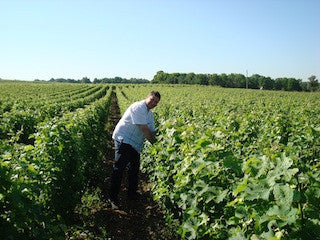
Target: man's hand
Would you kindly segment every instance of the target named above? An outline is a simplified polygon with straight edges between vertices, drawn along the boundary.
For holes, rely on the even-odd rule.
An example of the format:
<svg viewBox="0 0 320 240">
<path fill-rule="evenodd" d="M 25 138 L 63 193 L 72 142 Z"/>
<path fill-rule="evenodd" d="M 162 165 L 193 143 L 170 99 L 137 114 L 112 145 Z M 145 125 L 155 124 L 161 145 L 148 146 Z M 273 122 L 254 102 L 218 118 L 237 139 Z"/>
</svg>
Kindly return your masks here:
<svg viewBox="0 0 320 240">
<path fill-rule="evenodd" d="M 147 140 L 152 144 L 156 141 L 154 133 L 151 131 L 147 125 L 140 124 L 137 126 L 139 126 Z"/>
</svg>

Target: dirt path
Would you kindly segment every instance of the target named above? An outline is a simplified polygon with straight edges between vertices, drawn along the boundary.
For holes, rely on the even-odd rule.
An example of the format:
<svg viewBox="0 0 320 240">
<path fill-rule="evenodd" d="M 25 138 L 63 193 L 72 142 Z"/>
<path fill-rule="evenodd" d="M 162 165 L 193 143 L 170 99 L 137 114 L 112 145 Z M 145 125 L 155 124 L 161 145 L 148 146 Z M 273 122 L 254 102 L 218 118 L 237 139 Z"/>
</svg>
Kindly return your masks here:
<svg viewBox="0 0 320 240">
<path fill-rule="evenodd" d="M 112 235 L 111 240 L 135 240 L 133 239 L 145 240 L 178 239 L 173 237 L 168 228 L 164 218 L 164 215 L 157 203 L 152 198 L 150 191 L 150 186 L 147 181 L 147 176 L 146 176 L 140 172 L 140 179 L 138 192 L 142 194 L 142 200 L 138 201 L 128 201 L 126 198 L 126 173 L 123 181 L 120 194 L 120 210 L 113 210 L 110 208 L 101 209 L 100 213 L 106 227 L 106 231 Z M 108 132 L 112 133 L 115 126 L 121 117 L 116 95 L 114 92 L 112 96 L 111 111 L 109 117 Z M 111 172 L 113 162 L 114 152 L 114 148 L 106 155 L 106 162 Z M 110 136 L 110 142 L 109 144 L 113 146 L 113 142 Z"/>
</svg>

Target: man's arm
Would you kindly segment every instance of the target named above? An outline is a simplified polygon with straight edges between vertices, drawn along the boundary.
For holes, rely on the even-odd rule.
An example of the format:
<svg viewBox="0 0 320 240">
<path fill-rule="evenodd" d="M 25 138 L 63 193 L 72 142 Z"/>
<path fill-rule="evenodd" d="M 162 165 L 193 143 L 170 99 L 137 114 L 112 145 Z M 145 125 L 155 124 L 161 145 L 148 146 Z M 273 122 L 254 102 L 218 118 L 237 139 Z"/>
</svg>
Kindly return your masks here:
<svg viewBox="0 0 320 240">
<path fill-rule="evenodd" d="M 152 144 L 156 141 L 154 133 L 150 130 L 148 126 L 144 124 L 140 124 L 137 126 L 139 126 L 147 140 Z"/>
</svg>

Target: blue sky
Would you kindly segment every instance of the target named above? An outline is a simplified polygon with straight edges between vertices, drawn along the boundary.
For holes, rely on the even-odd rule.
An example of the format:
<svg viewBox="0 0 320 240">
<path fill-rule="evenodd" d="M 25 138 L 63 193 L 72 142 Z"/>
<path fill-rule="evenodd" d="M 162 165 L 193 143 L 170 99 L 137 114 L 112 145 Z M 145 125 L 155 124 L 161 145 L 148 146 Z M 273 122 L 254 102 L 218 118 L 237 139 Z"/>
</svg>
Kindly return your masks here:
<svg viewBox="0 0 320 240">
<path fill-rule="evenodd" d="M 85 76 L 91 79 L 104 77 L 145 78 L 151 80 L 157 71 L 193 73 L 239 73 L 252 75 L 256 73 L 274 78 L 281 77 L 292 77 L 307 81 L 311 75 L 316 75 L 320 80 L 320 0 L 160 0 L 117 0 L 112 1 L 94 0 L 89 1 L 63 0 L 40 0 L 36 1 L 26 0 L 0 0 L 0 78 L 26 80 L 58 78 L 67 78 L 80 79 Z"/>
</svg>

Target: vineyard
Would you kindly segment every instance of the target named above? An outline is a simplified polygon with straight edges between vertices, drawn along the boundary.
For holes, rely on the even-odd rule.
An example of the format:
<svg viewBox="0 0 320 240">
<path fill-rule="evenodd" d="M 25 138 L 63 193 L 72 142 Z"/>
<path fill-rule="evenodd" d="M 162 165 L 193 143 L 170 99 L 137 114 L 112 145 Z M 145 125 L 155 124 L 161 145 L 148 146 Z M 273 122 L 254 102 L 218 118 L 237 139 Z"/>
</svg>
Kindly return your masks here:
<svg viewBox="0 0 320 240">
<path fill-rule="evenodd" d="M 108 112 L 110 105 L 110 98 L 112 90 L 109 86 L 73 85 L 17 83 L 2 83 L 0 87 L 1 94 L 0 103 L 1 126 L 0 131 L 1 142 L 0 149 L 1 158 L 0 173 L 0 223 L 1 229 L 0 233 L 1 239 L 55 239 L 63 233 L 65 223 L 71 222 L 72 213 L 81 199 L 85 185 L 86 187 L 95 175 L 95 170 L 101 149 L 106 137 L 103 133 L 108 116 Z"/>
<path fill-rule="evenodd" d="M 121 113 L 133 102 L 143 99 L 150 90 L 158 90 L 162 95 L 160 104 L 154 109 L 156 124 L 159 131 L 155 145 L 146 144 L 142 157 L 142 171 L 148 175 L 153 197 L 165 212 L 167 223 L 174 228 L 182 239 L 269 239 L 320 239 L 320 93 L 307 93 L 216 88 L 212 86 L 178 85 L 116 85 L 88 84 L 0 83 L 0 157 L 0 239 L 56 239 L 62 234 L 76 207 L 80 203 L 86 186 L 90 185 L 101 172 L 101 157 L 108 135 L 105 131 L 111 105 L 111 97 L 115 92 Z"/>
</svg>

